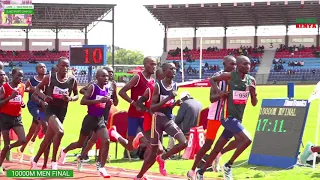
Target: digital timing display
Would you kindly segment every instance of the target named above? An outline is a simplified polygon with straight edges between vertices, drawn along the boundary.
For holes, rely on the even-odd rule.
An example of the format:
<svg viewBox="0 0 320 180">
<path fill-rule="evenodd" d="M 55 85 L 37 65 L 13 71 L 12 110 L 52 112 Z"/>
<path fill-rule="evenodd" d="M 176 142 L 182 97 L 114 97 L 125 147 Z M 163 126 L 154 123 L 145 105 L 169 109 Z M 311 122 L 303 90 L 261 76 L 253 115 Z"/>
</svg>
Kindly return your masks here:
<svg viewBox="0 0 320 180">
<path fill-rule="evenodd" d="M 106 46 L 102 45 L 86 45 L 84 46 L 71 46 L 70 49 L 70 65 L 73 66 L 102 66 L 106 65 L 107 59 L 107 50 Z"/>
<path fill-rule="evenodd" d="M 257 125 L 251 153 L 254 154 L 261 154 L 275 156 L 295 157 L 300 146 L 300 139 L 304 129 L 305 121 L 306 114 L 309 106 L 307 100 L 283 100 L 283 106 L 261 106 L 260 113 Z"/>
</svg>

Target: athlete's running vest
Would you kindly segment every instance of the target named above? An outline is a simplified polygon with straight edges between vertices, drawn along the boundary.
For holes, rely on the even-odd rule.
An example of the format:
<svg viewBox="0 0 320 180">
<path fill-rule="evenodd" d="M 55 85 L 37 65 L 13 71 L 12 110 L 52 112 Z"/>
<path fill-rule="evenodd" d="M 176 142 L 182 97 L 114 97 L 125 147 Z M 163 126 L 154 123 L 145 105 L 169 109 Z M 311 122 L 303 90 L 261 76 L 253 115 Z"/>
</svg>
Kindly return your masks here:
<svg viewBox="0 0 320 180">
<path fill-rule="evenodd" d="M 22 112 L 22 106 L 24 94 L 25 89 L 25 85 L 22 83 L 21 83 L 16 87 L 18 88 L 12 88 L 9 83 L 5 83 L 2 87 L 5 95 L 4 98 L 8 98 L 11 95 L 13 91 L 18 91 L 18 95 L 14 98 L 9 100 L 8 102 L 2 105 L 1 110 L 2 113 L 12 116 L 20 116 Z"/>
<path fill-rule="evenodd" d="M 143 74 L 144 73 L 140 72 L 137 74 L 139 78 L 137 84 L 133 87 L 131 89 L 131 99 L 135 101 L 136 101 L 143 95 L 146 90 L 148 86 L 148 84 L 154 84 L 155 80 L 152 78 L 151 77 L 148 81 L 146 78 Z M 129 117 L 138 118 L 142 118 L 144 114 L 144 112 L 138 111 L 135 106 L 134 106 L 130 104 L 129 110 L 128 111 L 128 115 Z"/>
<path fill-rule="evenodd" d="M 106 103 L 98 103 L 96 104 L 88 105 L 88 114 L 93 116 L 97 116 L 98 117 L 104 115 L 104 114 Z M 108 90 L 107 86 L 104 86 L 102 90 L 97 84 L 93 84 L 93 91 L 91 97 L 88 99 L 93 100 L 99 100 L 103 97 L 106 97 L 108 94 Z"/>
<path fill-rule="evenodd" d="M 172 92 L 173 91 L 177 91 L 178 87 L 176 82 L 173 82 L 172 87 L 173 88 L 168 89 L 165 87 L 164 86 L 162 80 L 160 81 L 158 81 L 157 84 L 159 88 L 160 93 L 160 97 L 159 102 L 168 97 Z M 169 119 L 173 119 L 173 116 L 172 111 L 173 107 L 172 107 L 175 101 L 175 99 L 173 98 L 165 103 L 157 112 L 159 112 L 165 114 Z"/>
<path fill-rule="evenodd" d="M 71 96 L 72 91 L 75 81 L 76 81 L 74 77 L 73 76 L 69 76 L 66 81 L 62 82 L 59 81 L 57 77 L 57 73 L 54 73 L 49 76 L 50 81 L 48 87 L 46 90 L 46 93 L 47 95 L 52 97 L 54 101 L 50 102 L 49 101 L 49 106 L 53 106 L 64 107 L 68 106 L 68 102 L 64 101 L 63 98 L 66 95 Z"/>
<path fill-rule="evenodd" d="M 35 76 L 31 77 L 29 80 L 30 84 L 32 87 L 36 87 L 41 81 L 36 80 Z M 29 97 L 28 104 L 40 105 L 38 103 L 38 102 L 33 101 L 32 98 L 32 93 L 29 93 Z"/>
<path fill-rule="evenodd" d="M 251 86 L 254 79 L 253 77 L 247 74 L 245 75 L 244 80 L 240 79 L 239 75 L 237 71 L 233 71 L 232 73 L 231 71 L 231 79 L 230 79 L 228 88 L 229 90 L 229 95 L 226 102 L 227 106 L 227 115 L 228 117 L 237 118 L 238 120 L 242 120 L 244 111 L 246 106 L 247 100 L 249 96 L 249 88 L 247 87 Z"/>
<path fill-rule="evenodd" d="M 209 108 L 208 115 L 208 120 L 220 120 L 225 118 L 224 116 L 223 109 L 225 100 L 223 99 L 221 99 L 217 101 L 213 103 L 212 102 Z M 225 81 L 221 81 L 217 84 L 218 86 L 218 87 L 221 91 L 225 92 L 227 88 L 227 82 Z M 217 76 L 223 73 L 223 71 L 218 71 L 220 72 L 216 72 L 213 76 Z"/>
</svg>

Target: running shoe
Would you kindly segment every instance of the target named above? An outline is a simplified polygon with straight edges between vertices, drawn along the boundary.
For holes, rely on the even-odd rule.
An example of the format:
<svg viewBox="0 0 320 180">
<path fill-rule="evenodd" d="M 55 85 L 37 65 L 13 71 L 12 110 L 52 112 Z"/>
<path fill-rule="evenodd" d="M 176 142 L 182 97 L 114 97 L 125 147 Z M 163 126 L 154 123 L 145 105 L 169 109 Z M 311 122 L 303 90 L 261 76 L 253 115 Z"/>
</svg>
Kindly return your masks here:
<svg viewBox="0 0 320 180">
<path fill-rule="evenodd" d="M 101 167 L 101 163 L 99 162 L 98 162 L 97 161 L 96 166 L 98 172 Z"/>
<path fill-rule="evenodd" d="M 112 131 L 117 131 L 116 128 L 116 126 L 112 126 L 108 131 L 109 137 L 112 137 L 116 139 L 117 141 L 116 137 L 112 136 Z"/>
<path fill-rule="evenodd" d="M 3 167 L 0 166 L 0 175 L 4 175 L 4 171 Z"/>
<path fill-rule="evenodd" d="M 98 170 L 100 174 L 100 176 L 102 176 L 104 178 L 111 178 L 111 176 L 103 166 L 102 168 L 98 168 L 100 169 Z"/>
<path fill-rule="evenodd" d="M 220 161 L 221 153 L 219 153 L 214 161 L 212 165 L 212 168 L 214 172 L 219 172 L 221 168 L 220 167 L 219 163 Z"/>
<path fill-rule="evenodd" d="M 159 169 L 160 173 L 164 176 L 167 176 L 167 174 L 165 166 L 165 159 L 164 161 L 161 157 L 161 155 L 159 155 L 156 157 L 156 161 L 157 161 L 159 165 Z"/>
<path fill-rule="evenodd" d="M 133 140 L 132 145 L 134 149 L 138 149 L 138 148 L 140 144 L 140 138 L 144 137 L 143 136 L 143 133 L 141 132 L 139 132 Z"/>
<path fill-rule="evenodd" d="M 31 157 L 30 160 L 30 165 L 31 165 L 30 169 L 33 170 L 37 169 L 37 164 L 38 163 L 34 162 L 34 157 Z"/>
<path fill-rule="evenodd" d="M 136 177 L 135 176 L 134 180 L 151 180 L 146 176 L 144 174 L 144 176 L 140 178 Z"/>
<path fill-rule="evenodd" d="M 65 164 L 66 159 L 66 155 L 67 155 L 64 151 L 63 152 L 64 148 L 61 148 L 60 153 L 60 155 L 58 161 L 60 164 Z"/>
<path fill-rule="evenodd" d="M 78 156 L 77 161 L 77 167 L 78 171 L 82 171 L 83 166 L 83 162 Z"/>
<path fill-rule="evenodd" d="M 19 146 L 17 149 L 17 150 L 19 162 L 22 163 L 23 161 L 23 155 L 24 157 L 23 153 L 23 151 L 22 153 Z"/>
<path fill-rule="evenodd" d="M 12 159 L 11 150 L 9 150 L 6 155 L 6 160 L 10 162 L 12 161 Z"/>
<path fill-rule="evenodd" d="M 188 180 L 195 180 L 195 171 L 194 170 L 190 170 L 187 172 L 187 176 Z"/>
<path fill-rule="evenodd" d="M 233 180 L 232 172 L 232 168 L 227 166 L 226 167 L 226 163 L 223 167 L 224 174 L 223 172 L 224 176 L 224 180 Z"/>
<path fill-rule="evenodd" d="M 197 170 L 196 172 L 196 176 L 195 180 L 204 180 L 204 175 L 202 174 L 200 174 L 200 170 Z"/>
<path fill-rule="evenodd" d="M 28 145 L 28 149 L 30 154 L 33 154 L 34 152 L 34 142 L 31 141 Z"/>
<path fill-rule="evenodd" d="M 51 165 L 51 169 L 54 170 L 58 170 L 58 163 L 56 162 L 52 162 Z"/>
<path fill-rule="evenodd" d="M 300 156 L 300 160 L 301 164 L 306 164 L 306 162 L 309 157 L 312 153 L 311 148 L 313 145 L 311 142 L 308 142 L 304 150 L 301 154 Z"/>
</svg>

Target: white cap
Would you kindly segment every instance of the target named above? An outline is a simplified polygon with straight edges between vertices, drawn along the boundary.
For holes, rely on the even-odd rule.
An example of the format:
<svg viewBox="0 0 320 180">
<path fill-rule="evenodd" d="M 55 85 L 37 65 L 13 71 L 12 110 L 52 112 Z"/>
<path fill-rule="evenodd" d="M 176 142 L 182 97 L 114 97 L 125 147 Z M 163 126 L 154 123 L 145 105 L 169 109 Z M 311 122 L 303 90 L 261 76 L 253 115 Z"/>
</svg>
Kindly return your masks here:
<svg viewBox="0 0 320 180">
<path fill-rule="evenodd" d="M 191 96 L 190 95 L 188 92 L 184 92 L 180 94 L 180 99 L 182 99 L 187 96 Z"/>
</svg>

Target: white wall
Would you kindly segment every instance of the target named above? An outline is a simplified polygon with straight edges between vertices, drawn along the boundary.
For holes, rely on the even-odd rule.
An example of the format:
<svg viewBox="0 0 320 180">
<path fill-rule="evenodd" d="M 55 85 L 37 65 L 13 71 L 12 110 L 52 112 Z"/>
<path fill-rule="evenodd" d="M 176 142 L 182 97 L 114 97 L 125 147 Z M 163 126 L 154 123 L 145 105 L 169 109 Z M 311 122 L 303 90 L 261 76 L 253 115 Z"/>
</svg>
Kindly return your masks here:
<svg viewBox="0 0 320 180">
<path fill-rule="evenodd" d="M 174 49 L 176 49 L 178 47 L 180 48 L 181 45 L 180 44 L 181 39 L 179 38 L 168 38 L 167 41 L 167 49 L 168 51 Z M 185 48 L 186 46 L 190 49 L 193 49 L 193 38 L 184 38 L 182 39 L 183 43 L 182 47 Z M 187 45 L 186 43 L 187 41 Z"/>
<path fill-rule="evenodd" d="M 68 43 L 68 42 L 71 43 L 79 43 L 79 45 L 84 45 L 84 39 L 59 39 L 59 50 L 62 51 L 69 51 L 70 47 L 70 45 L 66 45 L 65 43 L 69 44 Z"/>
<path fill-rule="evenodd" d="M 48 49 L 51 50 L 55 48 L 55 39 L 29 39 L 29 50 L 32 51 L 40 51 Z M 51 45 L 33 45 L 33 43 L 51 43 Z"/>
<path fill-rule="evenodd" d="M 24 51 L 25 49 L 25 39 L 0 39 L 0 48 L 1 50 L 12 51 L 12 50 L 19 51 Z M 3 43 L 12 43 L 10 44 L 15 43 L 22 43 L 19 45 L 3 45 Z"/>
<path fill-rule="evenodd" d="M 252 46 L 253 48 L 254 44 L 254 37 L 252 36 L 250 37 L 227 37 L 227 45 L 226 47 L 230 49 L 234 48 L 238 48 L 242 45 L 243 46 L 250 46 L 248 47 Z M 234 44 L 229 42 L 232 40 L 247 40 L 251 42 L 249 43 L 236 43 Z"/>
<path fill-rule="evenodd" d="M 306 47 L 311 47 L 312 45 L 316 45 L 316 35 L 298 36 L 300 35 L 291 35 L 290 37 L 289 35 L 289 40 L 288 45 L 291 46 L 295 45 L 298 46 L 301 44 L 305 46 Z M 306 38 L 313 38 L 313 42 L 302 42 L 304 43 L 296 42 L 292 42 L 293 39 L 300 39 L 303 38 L 301 39 Z"/>
<path fill-rule="evenodd" d="M 265 49 L 269 50 L 273 49 L 274 50 L 280 46 L 280 44 L 285 44 L 285 36 L 258 36 L 258 43 L 257 41 L 258 46 L 262 46 L 263 45 Z M 273 44 L 273 48 L 270 48 L 270 42 L 266 42 L 266 41 L 270 41 L 270 39 Z M 281 42 L 278 41 L 278 39 L 281 39 Z M 263 40 L 264 42 L 261 41 Z M 273 42 L 276 41 L 278 42 Z"/>
<path fill-rule="evenodd" d="M 202 39 L 203 43 L 202 41 L 202 47 L 203 49 L 207 49 L 209 47 L 219 47 L 217 48 L 222 49 L 223 47 L 223 37 L 203 37 Z M 212 41 L 217 42 L 214 44 L 204 44 L 206 40 L 214 40 Z M 200 39 L 202 38 L 198 37 L 197 38 L 197 44 L 196 42 L 197 49 L 200 48 Z M 218 42 L 220 41 L 220 43 L 217 43 Z"/>
</svg>

